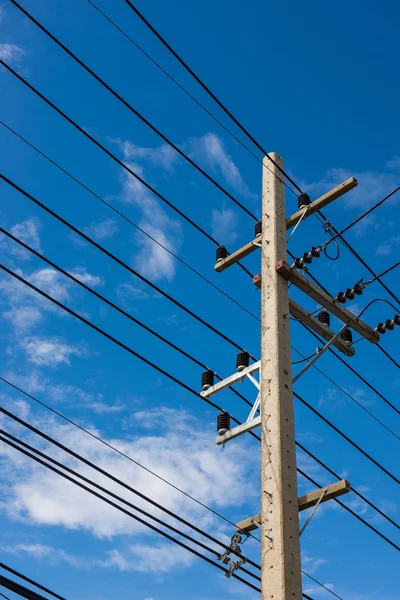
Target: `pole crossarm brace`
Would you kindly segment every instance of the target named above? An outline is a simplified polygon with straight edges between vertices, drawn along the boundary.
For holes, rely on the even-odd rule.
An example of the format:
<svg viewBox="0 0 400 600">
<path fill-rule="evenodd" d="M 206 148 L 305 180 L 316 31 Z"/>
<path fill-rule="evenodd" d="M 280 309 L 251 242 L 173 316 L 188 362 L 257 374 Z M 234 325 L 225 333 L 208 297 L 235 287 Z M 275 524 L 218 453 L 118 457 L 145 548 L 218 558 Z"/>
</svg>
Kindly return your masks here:
<svg viewBox="0 0 400 600">
<path fill-rule="evenodd" d="M 332 297 L 321 289 L 312 283 L 303 275 L 289 266 L 284 260 L 280 260 L 276 265 L 276 271 L 286 279 L 291 282 L 302 291 L 325 308 L 348 326 L 352 328 L 358 333 L 372 343 L 377 343 L 380 338 L 379 334 L 348 310 L 334 301 Z"/>
<path fill-rule="evenodd" d="M 356 178 L 351 177 L 317 199 L 308 205 L 306 213 L 304 215 L 304 209 L 299 210 L 286 220 L 286 229 L 289 229 L 297 224 L 300 219 L 304 220 L 320 210 L 338 198 L 357 186 L 358 182 Z"/>
<path fill-rule="evenodd" d="M 200 393 L 201 397 L 208 398 L 242 380 L 256 372 L 260 370 L 261 361 L 257 361 L 239 372 L 233 374 L 207 389 L 207 390 Z"/>
<path fill-rule="evenodd" d="M 296 319 L 302 322 L 328 342 L 335 336 L 335 333 L 328 327 L 324 325 L 313 316 L 308 314 L 306 310 L 304 309 L 294 301 L 290 299 L 289 306 L 291 315 Z M 333 343 L 334 347 L 341 352 L 350 357 L 355 356 L 355 350 L 353 346 L 349 344 L 339 337 Z"/>
<path fill-rule="evenodd" d="M 302 219 L 303 221 L 326 206 L 358 185 L 357 179 L 351 177 L 317 199 L 307 206 L 307 210 L 304 214 L 304 208 L 298 211 L 286 219 L 286 230 L 290 229 L 298 223 Z M 262 239 L 262 233 L 253 240 L 237 250 L 224 259 L 219 260 L 214 267 L 215 271 L 220 272 L 224 271 L 229 267 L 238 262 L 261 247 Z"/>
<path fill-rule="evenodd" d="M 318 489 L 310 493 L 303 496 L 298 499 L 298 508 L 299 512 L 303 511 L 319 504 L 346 494 L 351 491 L 351 484 L 346 480 L 342 480 L 324 488 Z M 241 532 L 248 533 L 258 528 L 261 523 L 261 514 L 256 515 L 236 523 L 236 531 Z M 326 490 L 322 498 L 321 497 L 324 491 Z"/>
<path fill-rule="evenodd" d="M 225 433 L 216 437 L 216 445 L 223 445 L 227 442 L 238 437 L 243 434 L 253 430 L 261 425 L 261 416 L 258 416 L 239 425 L 229 430 Z"/>
</svg>

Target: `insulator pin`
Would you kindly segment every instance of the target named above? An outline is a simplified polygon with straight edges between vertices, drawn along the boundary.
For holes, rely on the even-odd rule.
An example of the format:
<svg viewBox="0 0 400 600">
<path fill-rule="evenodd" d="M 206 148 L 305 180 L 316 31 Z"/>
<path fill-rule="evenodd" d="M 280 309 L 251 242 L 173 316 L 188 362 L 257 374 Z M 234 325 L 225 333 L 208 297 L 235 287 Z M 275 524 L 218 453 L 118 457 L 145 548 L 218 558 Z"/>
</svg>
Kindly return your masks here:
<svg viewBox="0 0 400 600">
<path fill-rule="evenodd" d="M 236 364 L 237 371 L 240 372 L 244 370 L 245 368 L 249 366 L 249 364 L 250 358 L 249 353 L 244 351 L 245 352 L 241 352 L 237 355 Z"/>
<path fill-rule="evenodd" d="M 354 299 L 355 295 L 354 296 L 354 291 L 352 289 L 348 288 L 345 293 L 347 299 L 352 300 Z"/>
<path fill-rule="evenodd" d="M 388 319 L 387 321 L 386 319 L 385 325 L 386 329 L 392 331 L 394 330 L 394 322 L 392 320 Z"/>
<path fill-rule="evenodd" d="M 336 298 L 336 301 L 342 304 L 344 304 L 346 301 L 346 294 L 340 291 Z"/>
<path fill-rule="evenodd" d="M 255 237 L 261 235 L 262 231 L 262 223 L 263 222 L 259 221 L 255 224 L 255 230 L 254 228 L 255 233 Z"/>
<path fill-rule="evenodd" d="M 301 193 L 298 197 L 298 206 L 299 210 L 303 209 L 311 204 L 311 202 L 308 194 L 304 193 Z"/>
<path fill-rule="evenodd" d="M 328 311 L 321 311 L 318 315 L 317 317 L 320 322 L 328 327 L 330 327 L 330 315 Z"/>
<path fill-rule="evenodd" d="M 226 432 L 230 430 L 230 416 L 227 412 L 222 412 L 218 414 L 217 419 L 217 431 L 218 435 L 222 435 L 226 433 Z"/>
<path fill-rule="evenodd" d="M 346 328 L 341 334 L 341 338 L 346 342 L 350 344 L 352 344 L 353 341 L 352 332 L 350 329 Z"/>
<path fill-rule="evenodd" d="M 363 293 L 363 287 L 359 284 L 355 284 L 353 288 L 353 293 L 357 295 L 362 295 Z"/>
<path fill-rule="evenodd" d="M 207 390 L 214 385 L 214 374 L 211 370 L 207 370 L 202 373 L 202 381 L 201 379 L 202 387 L 202 391 L 206 391 Z"/>
<path fill-rule="evenodd" d="M 376 329 L 380 334 L 385 334 L 386 332 L 386 325 L 382 323 L 379 323 Z"/>
<path fill-rule="evenodd" d="M 227 249 L 223 246 L 218 246 L 217 250 L 216 251 L 216 258 L 217 262 L 218 262 L 226 258 L 227 258 L 228 254 Z"/>
<path fill-rule="evenodd" d="M 312 258 L 309 253 L 305 252 L 302 258 L 303 264 L 311 264 L 312 260 Z"/>
<path fill-rule="evenodd" d="M 393 320 L 395 324 L 396 325 L 400 326 L 400 315 L 395 315 L 393 319 Z"/>
<path fill-rule="evenodd" d="M 310 251 L 311 256 L 314 258 L 319 258 L 321 253 L 321 248 L 319 247 L 312 247 Z"/>
</svg>

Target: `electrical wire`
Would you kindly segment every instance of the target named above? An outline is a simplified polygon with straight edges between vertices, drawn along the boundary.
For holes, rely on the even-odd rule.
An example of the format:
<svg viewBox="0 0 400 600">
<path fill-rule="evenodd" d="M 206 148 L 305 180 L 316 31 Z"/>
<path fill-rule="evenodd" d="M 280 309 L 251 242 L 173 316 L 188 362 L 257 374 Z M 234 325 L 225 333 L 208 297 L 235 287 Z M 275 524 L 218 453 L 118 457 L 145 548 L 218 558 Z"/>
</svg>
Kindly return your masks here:
<svg viewBox="0 0 400 600">
<path fill-rule="evenodd" d="M 25 598 L 28 600 L 47 600 L 45 597 L 6 577 L 0 575 L 0 585 L 8 589 L 21 597 Z M 2 597 L 7 598 L 4 594 L 0 594 Z"/>
<path fill-rule="evenodd" d="M 374 278 L 363 283 L 363 286 L 366 286 L 372 283 L 378 279 L 379 279 L 385 275 L 399 266 L 400 266 L 400 261 L 399 261 L 396 263 L 388 268 L 380 274 L 374 277 Z"/>
<path fill-rule="evenodd" d="M 1 568 L 14 575 L 27 582 L 57 599 L 58 600 L 66 600 L 65 598 L 47 588 L 35 581 L 29 578 L 21 573 L 10 567 L 1 562 L 0 563 L 0 568 Z"/>
<path fill-rule="evenodd" d="M 148 326 L 138 319 L 87 285 L 82 281 L 47 258 L 44 254 L 37 251 L 14 236 L 4 228 L 0 227 L 0 232 L 8 237 L 38 258 L 87 291 L 146 331 L 172 348 L 202 368 L 208 371 L 209 367 L 199 360 L 160 334 L 156 332 L 153 328 Z M 233 388 L 229 388 L 249 405 L 253 404 Z M 213 372 L 219 381 L 223 380 L 218 374 Z"/>
<path fill-rule="evenodd" d="M 141 177 L 114 154 L 97 140 L 87 131 L 79 125 L 38 90 L 2 59 L 0 57 L 0 65 L 4 66 L 8 71 L 33 92 L 88 139 L 92 142 L 119 165 L 148 189 L 158 198 L 167 205 L 175 212 L 217 246 L 221 245 L 217 241 L 200 226 L 178 208 L 163 195 Z M 249 275 L 254 276 L 238 261 L 237 265 Z"/>
<path fill-rule="evenodd" d="M 6 600 L 11 600 L 11 599 L 2 593 L 0 591 L 0 596 Z"/>
<path fill-rule="evenodd" d="M 67 480 L 113 507 L 133 519 L 169 540 L 175 543 L 186 550 L 226 573 L 226 569 L 211 559 L 205 556 L 199 552 L 155 526 L 127 510 L 81 483 L 32 454 L 6 438 L 0 436 L 0 440 L 7 444 L 26 456 Z M 231 576 L 259 592 L 259 589 L 249 582 L 243 579 L 234 573 Z M 75 476 L 79 475 L 74 471 Z"/>
<path fill-rule="evenodd" d="M 257 221 L 259 219 L 225 188 L 220 184 L 181 149 L 169 139 L 147 119 L 98 75 L 83 61 L 60 41 L 60 40 L 47 29 L 24 8 L 15 0 L 10 0 L 14 6 L 18 9 L 50 38 L 65 52 L 99 83 L 116 98 L 137 117 L 144 123 L 166 143 L 171 147 L 216 187 L 221 191 L 250 217 Z"/>
<path fill-rule="evenodd" d="M 44 158 L 97 199 L 119 216 L 168 253 L 204 281 L 227 298 L 233 303 L 255 319 L 260 322 L 260 318 L 258 317 L 243 305 L 232 297 L 176 254 L 143 229 L 123 213 L 91 189 L 52 159 L 11 127 L 0 119 L 0 124 L 2 125 L 22 141 Z"/>
<path fill-rule="evenodd" d="M 342 437 L 355 448 L 364 456 L 395 482 L 400 485 L 400 480 L 389 471 L 369 454 L 364 450 L 335 425 L 325 417 L 316 409 L 305 400 L 297 393 L 293 391 L 293 395 L 304 405 L 328 425 L 337 433 Z"/>
<path fill-rule="evenodd" d="M 169 294 L 153 283 L 102 246 L 74 226 L 68 221 L 24 190 L 0 172 L 0 178 L 26 197 L 73 231 L 79 236 L 105 254 L 115 262 L 145 283 L 160 294 L 165 297 L 216 334 L 239 350 L 244 352 L 243 348 L 195 313 L 186 307 L 180 302 L 175 299 Z"/>
<path fill-rule="evenodd" d="M 383 298 L 375 298 L 366 305 L 359 314 L 358 317 L 361 317 L 364 312 L 373 304 L 378 301 L 381 301 L 388 304 L 390 306 L 397 312 L 398 308 L 389 301 Z"/>
<path fill-rule="evenodd" d="M 194 72 L 172 47 L 166 41 L 163 37 L 150 23 L 143 15 L 129 0 L 124 0 L 142 21 L 174 56 L 180 63 L 192 76 L 207 93 L 234 122 L 241 130 L 253 143 L 274 165 L 298 191 L 299 193 L 303 193 L 301 189 L 285 171 L 275 162 L 255 139 L 233 115 L 217 97 Z"/>
<path fill-rule="evenodd" d="M 202 542 L 192 537 L 155 516 L 143 509 L 137 506 L 76 471 L 56 460 L 47 454 L 42 452 L 18 438 L 5 431 L 0 428 L 0 434 L 4 436 L 51 463 L 64 470 L 108 495 L 154 521 L 218 557 L 220 553 Z M 174 513 L 133 488 L 89 461 L 58 442 L 25 422 L 14 419 L 18 422 L 50 442 L 89 466 L 140 497 L 167 514 L 225 549 L 230 549 L 230 547 Z M 249 559 L 247 563 L 259 569 L 261 567 Z M 242 569 L 249 575 L 256 578 L 252 572 Z M 232 553 L 240 556 L 240 553 L 232 550 Z M 15 415 L 8 414 L 12 419 Z"/>
</svg>

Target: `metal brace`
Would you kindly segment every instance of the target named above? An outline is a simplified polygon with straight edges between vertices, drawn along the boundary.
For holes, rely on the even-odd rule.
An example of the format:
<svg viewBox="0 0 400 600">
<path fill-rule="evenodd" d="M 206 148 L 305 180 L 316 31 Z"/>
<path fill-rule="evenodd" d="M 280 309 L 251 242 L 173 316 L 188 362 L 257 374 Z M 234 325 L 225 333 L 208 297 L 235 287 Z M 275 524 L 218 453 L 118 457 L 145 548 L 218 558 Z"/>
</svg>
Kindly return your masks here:
<svg viewBox="0 0 400 600">
<path fill-rule="evenodd" d="M 318 500 L 312 511 L 308 517 L 306 521 L 302 527 L 299 534 L 301 536 L 304 531 L 308 525 L 314 515 L 320 504 L 327 492 L 327 488 L 323 489 L 321 495 Z"/>
<path fill-rule="evenodd" d="M 251 381 L 258 391 L 258 393 L 254 404 L 252 408 L 246 421 L 247 422 L 251 421 L 255 416 L 256 412 L 259 410 L 260 402 L 260 383 L 255 378 L 252 374 L 248 373 L 247 378 Z"/>
<path fill-rule="evenodd" d="M 314 364 L 329 348 L 340 336 L 347 327 L 345 324 L 325 345 L 324 347 L 318 350 L 313 358 L 293 377 L 292 383 L 294 383 Z"/>
<path fill-rule="evenodd" d="M 223 564 L 229 565 L 229 571 L 225 572 L 225 577 L 230 578 L 232 574 L 244 564 L 248 561 L 244 556 L 240 556 L 236 562 L 232 560 L 229 556 L 232 551 L 240 555 L 242 554 L 242 550 L 239 545 L 243 543 L 247 540 L 242 541 L 242 537 L 240 533 L 236 533 L 232 536 L 231 541 L 230 548 L 225 551 L 222 555 L 218 556 L 218 560 L 221 560 Z M 246 533 L 246 540 L 248 536 Z"/>
</svg>

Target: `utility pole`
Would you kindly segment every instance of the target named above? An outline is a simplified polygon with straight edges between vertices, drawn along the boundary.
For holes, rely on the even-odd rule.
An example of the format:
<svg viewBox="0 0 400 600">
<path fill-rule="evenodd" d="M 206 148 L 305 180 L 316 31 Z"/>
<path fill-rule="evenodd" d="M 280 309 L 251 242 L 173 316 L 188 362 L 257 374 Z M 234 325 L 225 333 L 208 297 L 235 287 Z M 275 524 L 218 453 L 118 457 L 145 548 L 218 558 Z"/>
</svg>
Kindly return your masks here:
<svg viewBox="0 0 400 600">
<path fill-rule="evenodd" d="M 324 246 L 313 247 L 291 265 L 287 263 L 287 231 L 357 186 L 357 180 L 351 177 L 312 202 L 306 194 L 300 193 L 298 210 L 286 218 L 283 176 L 283 159 L 275 153 L 270 153 L 263 162 L 262 199 L 262 220 L 255 225 L 255 239 L 230 254 L 221 245 L 217 250 L 216 272 L 222 272 L 261 248 L 261 274 L 253 277 L 253 284 L 261 290 L 261 359 L 250 365 L 250 355 L 244 351 L 238 354 L 236 365 L 238 371 L 214 385 L 214 373 L 209 370 L 203 373 L 201 396 L 207 398 L 246 379 L 250 380 L 257 390 L 256 398 L 247 419 L 231 429 L 229 411 L 223 411 L 218 415 L 216 444 L 223 445 L 246 433 L 261 427 L 261 513 L 238 522 L 228 551 L 218 558 L 229 567 L 228 578 L 247 561 L 239 546 L 243 543 L 242 533 L 246 535 L 257 529 L 261 532 L 261 600 L 302 600 L 300 539 L 320 504 L 347 493 L 351 490 L 349 482 L 342 480 L 298 497 L 293 396 L 292 386 L 332 346 L 348 357 L 354 356 L 351 328 L 371 343 L 379 342 L 379 333 L 343 306 L 343 295 L 352 300 L 359 292 L 359 285 L 334 298 L 306 277 L 310 262 L 321 255 Z M 326 341 L 293 377 L 291 360 L 290 315 L 300 321 Z M 289 282 L 321 306 L 317 317 L 289 298 L 288 287 Z M 343 322 L 342 328 L 335 332 L 330 328 L 330 313 Z M 311 512 L 300 530 L 298 512 L 311 508 Z"/>
<path fill-rule="evenodd" d="M 300 600 L 302 595 L 299 527 L 295 437 L 292 383 L 288 281 L 277 272 L 276 265 L 282 259 L 286 260 L 286 217 L 283 180 L 275 164 L 264 157 L 262 189 L 262 223 L 261 344 L 260 399 L 262 440 L 261 459 L 261 480 L 262 600 Z M 283 159 L 273 152 L 270 158 L 283 169 Z"/>
</svg>

